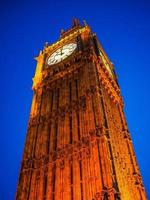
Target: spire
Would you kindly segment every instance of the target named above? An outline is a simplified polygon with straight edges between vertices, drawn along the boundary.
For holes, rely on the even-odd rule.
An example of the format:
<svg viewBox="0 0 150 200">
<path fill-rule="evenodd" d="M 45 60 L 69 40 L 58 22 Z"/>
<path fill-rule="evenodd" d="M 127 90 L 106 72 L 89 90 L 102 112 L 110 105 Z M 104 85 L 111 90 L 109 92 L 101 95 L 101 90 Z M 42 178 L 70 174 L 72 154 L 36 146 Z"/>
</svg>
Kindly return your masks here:
<svg viewBox="0 0 150 200">
<path fill-rule="evenodd" d="M 84 26 L 88 26 L 86 20 L 83 20 Z"/>
<path fill-rule="evenodd" d="M 75 18 L 73 20 L 72 27 L 75 27 L 80 25 L 80 23 L 79 19 Z"/>
<path fill-rule="evenodd" d="M 66 35 L 71 33 L 72 31 L 81 26 L 80 23 L 79 19 L 75 18 L 72 20 L 72 27 L 69 29 L 65 31 L 66 30 L 62 29 L 61 30 L 60 36 L 62 37 L 66 36 Z"/>
<path fill-rule="evenodd" d="M 65 32 L 64 29 L 61 29 L 61 35 Z"/>
</svg>

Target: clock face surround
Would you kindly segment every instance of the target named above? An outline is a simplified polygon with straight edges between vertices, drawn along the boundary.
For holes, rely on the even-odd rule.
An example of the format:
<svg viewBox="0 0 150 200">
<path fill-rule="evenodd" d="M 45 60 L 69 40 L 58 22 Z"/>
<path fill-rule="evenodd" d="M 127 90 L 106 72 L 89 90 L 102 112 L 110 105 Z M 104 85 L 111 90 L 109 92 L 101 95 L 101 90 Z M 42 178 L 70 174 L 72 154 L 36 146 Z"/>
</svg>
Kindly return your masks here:
<svg viewBox="0 0 150 200">
<path fill-rule="evenodd" d="M 77 44 L 75 43 L 70 43 L 68 44 L 67 44 L 58 49 L 53 53 L 50 55 L 47 61 L 47 64 L 50 65 L 56 64 L 60 62 L 69 56 L 74 52 L 77 47 Z"/>
</svg>

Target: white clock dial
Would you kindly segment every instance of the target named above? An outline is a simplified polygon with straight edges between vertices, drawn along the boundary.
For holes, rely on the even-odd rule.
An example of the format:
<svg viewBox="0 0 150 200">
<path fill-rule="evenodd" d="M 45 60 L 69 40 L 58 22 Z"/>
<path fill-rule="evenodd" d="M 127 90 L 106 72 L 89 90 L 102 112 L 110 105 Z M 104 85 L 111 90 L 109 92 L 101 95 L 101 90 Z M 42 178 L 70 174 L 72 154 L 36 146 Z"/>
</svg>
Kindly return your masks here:
<svg viewBox="0 0 150 200">
<path fill-rule="evenodd" d="M 49 57 L 47 61 L 48 65 L 52 65 L 60 62 L 66 58 L 74 52 L 77 47 L 77 44 L 75 43 L 70 43 L 66 45 L 65 45 L 57 50 Z"/>
</svg>

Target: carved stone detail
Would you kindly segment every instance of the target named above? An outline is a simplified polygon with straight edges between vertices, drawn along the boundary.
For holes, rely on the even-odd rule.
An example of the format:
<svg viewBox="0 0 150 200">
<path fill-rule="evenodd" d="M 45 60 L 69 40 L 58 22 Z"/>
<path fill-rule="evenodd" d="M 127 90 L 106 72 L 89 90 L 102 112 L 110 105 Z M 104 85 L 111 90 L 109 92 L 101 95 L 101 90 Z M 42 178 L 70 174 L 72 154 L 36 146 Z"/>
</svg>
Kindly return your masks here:
<svg viewBox="0 0 150 200">
<path fill-rule="evenodd" d="M 89 135 L 82 137 L 80 141 L 77 141 L 72 144 L 67 144 L 62 148 L 57 148 L 57 150 L 49 153 L 51 154 L 44 156 L 43 156 L 40 158 L 38 158 L 24 159 L 22 163 L 22 169 L 23 171 L 28 169 L 30 168 L 37 169 L 41 167 L 42 166 L 54 164 L 55 162 L 59 162 L 60 163 L 60 167 L 63 167 L 65 160 L 65 159 L 69 159 L 71 161 L 70 159 L 75 159 L 80 160 L 88 158 L 90 158 L 91 154 L 91 152 L 90 148 L 98 143 L 95 141 L 99 141 L 99 136 L 103 136 L 103 134 L 101 134 L 98 136 L 96 135 L 97 131 L 97 130 L 94 130 L 89 132 Z M 98 130 L 102 130 L 103 129 L 98 128 Z"/>
<path fill-rule="evenodd" d="M 111 199 L 117 200 L 121 200 L 120 195 L 120 193 L 115 191 L 115 189 L 114 188 L 110 188 L 108 190 L 107 188 L 103 189 L 101 192 L 97 192 L 94 197 L 93 200 L 105 200 L 106 196 L 108 200 Z"/>
<path fill-rule="evenodd" d="M 118 103 L 122 106 L 123 106 L 123 102 L 122 98 L 120 94 L 120 90 L 114 79 L 109 76 L 108 77 L 108 73 L 107 71 L 103 65 L 101 65 L 99 66 L 98 64 L 97 68 L 99 75 L 100 80 L 102 84 L 105 88 L 107 90 L 108 94 L 113 101 L 114 103 Z"/>
</svg>

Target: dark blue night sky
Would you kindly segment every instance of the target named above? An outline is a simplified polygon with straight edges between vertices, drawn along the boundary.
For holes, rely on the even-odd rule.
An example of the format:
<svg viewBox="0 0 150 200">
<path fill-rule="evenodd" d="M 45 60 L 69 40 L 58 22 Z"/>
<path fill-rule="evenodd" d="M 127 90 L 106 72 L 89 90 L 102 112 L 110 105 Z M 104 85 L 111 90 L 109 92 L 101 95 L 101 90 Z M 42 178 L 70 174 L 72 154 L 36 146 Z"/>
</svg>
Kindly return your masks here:
<svg viewBox="0 0 150 200">
<path fill-rule="evenodd" d="M 6 0 L 0 2 L 0 66 L 1 78 L 0 119 L 1 127 L 0 132 L 1 136 L 0 145 L 0 200 L 14 200 L 18 176 L 25 138 L 28 119 L 32 97 L 32 78 L 34 74 L 36 63 L 33 58 L 38 54 L 40 49 L 42 49 L 45 42 L 54 43 L 59 37 L 61 28 L 66 29 L 70 27 L 72 19 L 77 16 L 82 22 L 85 18 L 87 22 L 91 27 L 93 32 L 96 32 L 99 39 L 112 62 L 114 63 L 125 104 L 125 112 L 135 151 L 148 196 L 150 199 L 150 188 L 149 184 L 150 180 L 150 130 L 150 120 L 149 116 L 150 110 L 150 21 L 150 2 L 147 0 L 121 0 L 116 1 L 107 0 L 103 1 L 99 0 L 92 0 L 74 1 L 70 0 L 62 1 L 58 0 L 36 1 Z"/>
</svg>

